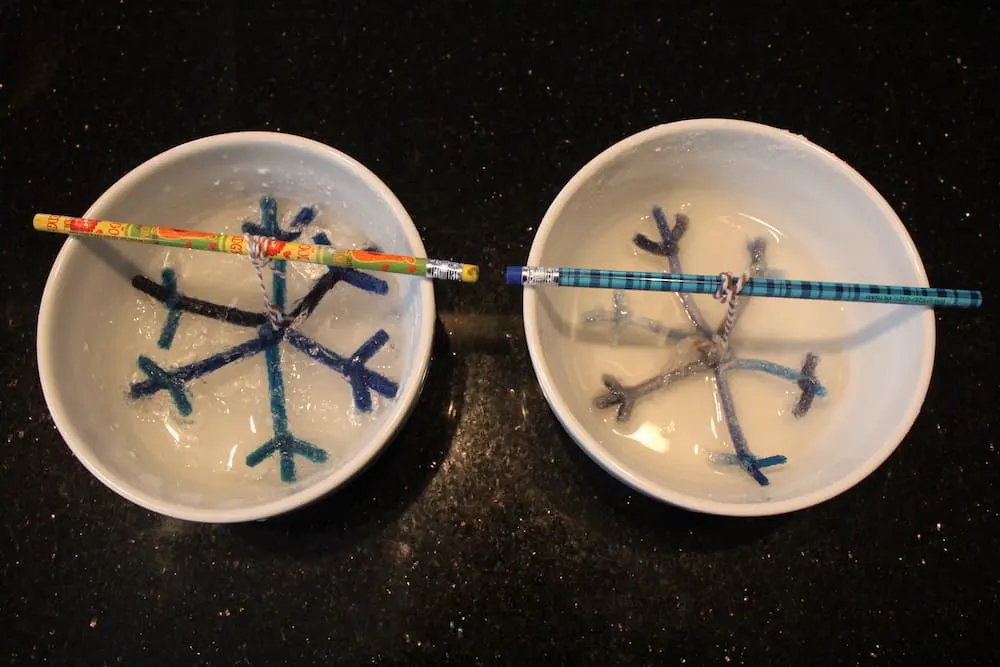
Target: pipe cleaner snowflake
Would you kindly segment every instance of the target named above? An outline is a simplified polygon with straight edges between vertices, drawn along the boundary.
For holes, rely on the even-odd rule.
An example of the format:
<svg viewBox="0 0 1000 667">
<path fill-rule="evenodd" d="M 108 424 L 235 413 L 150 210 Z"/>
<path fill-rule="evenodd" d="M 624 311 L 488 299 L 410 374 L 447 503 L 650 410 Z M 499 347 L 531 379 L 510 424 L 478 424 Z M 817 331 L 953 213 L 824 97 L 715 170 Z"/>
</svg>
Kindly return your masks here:
<svg viewBox="0 0 1000 667">
<path fill-rule="evenodd" d="M 397 395 L 398 384 L 365 365 L 389 341 L 389 335 L 381 328 L 351 354 L 344 356 L 301 333 L 297 326 L 310 317 L 325 295 L 341 282 L 375 295 L 387 295 L 388 283 L 380 278 L 352 269 L 329 267 L 290 311 L 286 310 L 286 261 L 252 256 L 265 300 L 266 312 L 252 312 L 208 302 L 183 295 L 178 290 L 176 273 L 170 268 L 163 269 L 160 284 L 140 274 L 131 280 L 134 287 L 164 304 L 169 310 L 157 344 L 163 350 L 170 349 L 184 312 L 256 330 L 254 336 L 245 342 L 197 361 L 167 370 L 145 355 L 139 355 L 137 365 L 147 378 L 132 384 L 128 393 L 132 399 L 141 399 L 165 390 L 182 416 L 189 416 L 193 409 L 187 384 L 231 364 L 264 352 L 265 356 L 273 437 L 248 454 L 245 461 L 253 468 L 274 454 L 279 457 L 281 480 L 292 483 L 296 478 L 295 457 L 301 456 L 318 464 L 327 460 L 326 451 L 293 435 L 288 422 L 281 359 L 281 342 L 285 342 L 342 376 L 351 385 L 355 408 L 365 413 L 372 410 L 372 391 L 390 399 Z M 278 224 L 278 203 L 270 196 L 260 200 L 261 224 L 246 221 L 241 228 L 250 241 L 268 238 L 286 242 L 297 240 L 314 219 L 317 211 L 310 207 L 303 207 L 285 229 Z M 314 244 L 331 245 L 329 238 L 322 231 L 311 238 Z M 268 295 L 262 269 L 271 268 L 272 288 Z"/>
<path fill-rule="evenodd" d="M 746 273 L 736 277 L 726 273 L 720 274 L 720 287 L 714 296 L 729 305 L 723 322 L 715 329 L 710 326 L 690 295 L 679 294 L 681 305 L 694 330 L 681 331 L 654 320 L 635 316 L 628 309 L 625 292 L 616 290 L 613 294 L 612 308 L 595 310 L 583 315 L 586 324 L 610 323 L 613 341 L 625 327 L 642 328 L 676 342 L 690 343 L 697 353 L 696 359 L 653 376 L 635 385 L 627 386 L 608 373 L 601 377 L 607 391 L 594 399 L 597 409 L 607 409 L 617 405 L 617 422 L 627 422 L 638 400 L 665 389 L 684 379 L 708 373 L 713 377 L 716 395 L 723 412 L 735 453 L 714 456 L 712 460 L 725 465 L 739 465 L 761 486 L 770 482 L 761 469 L 785 463 L 788 459 L 781 455 L 758 458 L 750 450 L 739 421 L 727 374 L 732 371 L 750 371 L 767 373 L 797 384 L 801 393 L 791 413 L 797 418 L 806 416 L 816 397 L 826 396 L 827 390 L 816 377 L 817 355 L 808 352 L 799 371 L 767 360 L 736 357 L 729 344 L 729 339 L 748 301 L 737 298 L 743 285 L 755 276 L 769 274 L 765 258 L 766 244 L 764 238 L 756 238 L 748 246 L 750 265 Z M 639 233 L 632 241 L 639 249 L 667 259 L 669 271 L 676 274 L 683 273 L 679 255 L 679 243 L 690 223 L 687 216 L 678 213 L 672 230 L 662 210 L 656 206 L 653 215 L 661 240 L 655 241 Z"/>
</svg>

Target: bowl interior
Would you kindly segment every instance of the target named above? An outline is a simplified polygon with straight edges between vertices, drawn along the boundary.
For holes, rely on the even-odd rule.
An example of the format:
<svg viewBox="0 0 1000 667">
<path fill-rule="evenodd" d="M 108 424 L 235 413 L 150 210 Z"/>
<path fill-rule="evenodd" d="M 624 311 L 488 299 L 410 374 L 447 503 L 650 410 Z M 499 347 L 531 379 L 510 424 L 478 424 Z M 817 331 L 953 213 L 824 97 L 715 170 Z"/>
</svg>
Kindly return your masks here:
<svg viewBox="0 0 1000 667">
<path fill-rule="evenodd" d="M 105 482 L 130 499 L 169 515 L 206 520 L 246 520 L 279 512 L 323 494 L 364 466 L 396 431 L 418 395 L 428 365 L 433 327 L 433 291 L 428 282 L 383 274 L 358 286 L 344 279 L 325 292 L 312 314 L 297 325 L 299 346 L 287 335 L 270 352 L 255 344 L 270 327 L 260 321 L 266 301 L 253 267 L 247 257 L 91 239 L 70 239 L 63 248 L 47 284 L 39 325 L 39 363 L 45 393 L 58 426 L 78 457 Z M 243 221 L 263 222 L 261 198 L 269 195 L 277 202 L 277 219 L 286 231 L 302 207 L 314 207 L 315 219 L 303 228 L 300 240 L 311 243 L 321 233 L 336 247 L 376 246 L 386 252 L 423 256 L 424 249 L 410 218 L 383 184 L 350 158 L 312 141 L 268 133 L 239 133 L 186 144 L 151 160 L 119 181 L 88 212 L 86 217 L 239 234 Z M 238 324 L 188 312 L 180 314 L 171 339 L 169 307 L 133 285 L 136 276 L 167 288 L 173 271 L 178 294 L 214 304 L 232 320 L 234 308 L 258 314 Z M 327 267 L 290 263 L 286 267 L 286 312 L 326 279 Z M 368 342 L 376 351 L 363 366 L 375 375 L 346 375 L 345 362 Z M 183 388 L 191 409 L 187 416 L 171 385 Z M 354 386 L 373 403 L 369 413 L 355 399 Z M 264 269 L 266 290 L 275 299 L 272 273 Z M 152 375 L 138 367 L 141 356 L 156 365 Z M 233 350 L 247 356 L 232 362 L 220 355 Z M 280 446 L 268 456 L 267 442 Z M 384 284 L 386 294 L 372 293 Z"/>
<path fill-rule="evenodd" d="M 733 452 L 732 439 L 711 373 L 703 373 L 643 396 L 625 422 L 617 420 L 617 406 L 599 410 L 594 399 L 608 392 L 602 377 L 609 374 L 628 388 L 684 364 L 696 351 L 649 329 L 646 317 L 680 333 L 693 330 L 676 295 L 631 291 L 619 311 L 631 317 L 631 325 L 615 327 L 605 321 L 614 308 L 611 291 L 545 287 L 526 290 L 524 311 L 528 345 L 546 397 L 569 432 L 593 458 L 624 481 L 652 495 L 695 510 L 737 515 L 779 513 L 816 503 L 853 485 L 880 464 L 898 444 L 919 412 L 929 381 L 934 346 L 933 313 L 922 308 L 781 299 L 749 299 L 730 339 L 736 357 L 773 362 L 800 372 L 807 353 L 818 354 L 817 378 L 827 391 L 801 419 L 792 414 L 802 392 L 795 382 L 752 370 L 726 372 L 739 420 L 751 451 L 758 456 L 785 455 L 788 463 L 765 470 L 771 484 L 762 486 L 718 456 Z M 679 242 L 679 258 L 685 273 L 743 272 L 749 264 L 748 241 L 764 238 L 768 270 L 775 276 L 820 280 L 927 286 L 924 269 L 905 229 L 883 199 L 857 173 L 825 151 L 792 134 L 755 124 L 732 121 L 689 121 L 655 128 L 619 143 L 588 164 L 561 192 L 540 226 L 528 260 L 530 265 L 667 271 L 667 259 L 636 248 L 632 239 L 638 232 L 660 241 L 651 209 L 661 206 L 672 226 L 677 212 L 689 217 L 689 227 Z M 712 328 L 722 322 L 726 309 L 709 295 L 692 299 Z M 584 317 L 597 313 L 599 321 L 584 323 Z"/>
</svg>

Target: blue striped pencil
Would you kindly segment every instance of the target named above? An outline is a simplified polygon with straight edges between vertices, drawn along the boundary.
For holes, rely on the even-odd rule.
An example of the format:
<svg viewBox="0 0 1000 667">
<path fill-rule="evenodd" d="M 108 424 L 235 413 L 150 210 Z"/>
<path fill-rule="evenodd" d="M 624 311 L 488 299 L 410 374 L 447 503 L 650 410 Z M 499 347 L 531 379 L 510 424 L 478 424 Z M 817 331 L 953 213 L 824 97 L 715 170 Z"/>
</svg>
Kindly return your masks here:
<svg viewBox="0 0 1000 667">
<path fill-rule="evenodd" d="M 853 302 L 873 302 L 891 304 L 974 309 L 982 305 L 982 293 L 976 290 L 967 290 L 781 279 L 754 277 L 744 283 L 739 292 L 740 296 L 790 298 Z M 573 287 L 674 292 L 696 294 L 716 294 L 725 275 L 698 275 L 590 269 L 519 266 L 509 266 L 506 270 L 507 285 L 553 285 Z"/>
</svg>

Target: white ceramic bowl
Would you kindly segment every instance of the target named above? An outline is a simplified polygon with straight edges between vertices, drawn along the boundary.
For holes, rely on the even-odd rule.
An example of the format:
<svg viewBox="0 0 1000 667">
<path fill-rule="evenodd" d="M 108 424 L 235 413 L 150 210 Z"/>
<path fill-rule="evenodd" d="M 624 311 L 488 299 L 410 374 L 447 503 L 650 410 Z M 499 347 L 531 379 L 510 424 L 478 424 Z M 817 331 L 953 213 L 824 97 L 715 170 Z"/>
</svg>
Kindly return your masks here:
<svg viewBox="0 0 1000 667">
<path fill-rule="evenodd" d="M 270 395 L 269 363 L 263 352 L 211 372 L 185 386 L 193 410 L 185 417 L 166 389 L 133 399 L 129 388 L 148 379 L 136 364 L 142 354 L 168 372 L 256 338 L 258 330 L 184 312 L 166 350 L 159 342 L 169 309 L 130 283 L 137 273 L 161 284 L 165 267 L 175 272 L 179 294 L 260 313 L 266 304 L 252 265 L 246 257 L 93 239 L 70 238 L 59 253 L 45 287 L 38 326 L 38 360 L 42 389 L 56 425 L 77 458 L 108 487 L 145 508 L 177 518 L 206 522 L 239 522 L 266 518 L 308 503 L 338 487 L 366 466 L 400 429 L 418 398 L 428 368 L 435 313 L 431 282 L 382 273 L 389 293 L 375 295 L 343 282 L 330 290 L 299 330 L 317 343 L 347 358 L 381 328 L 390 337 L 366 365 L 397 385 L 372 393 L 371 411 L 356 410 L 348 378 L 312 359 L 284 339 L 278 345 L 288 433 L 325 451 L 325 461 L 294 455 L 294 474 L 283 480 L 276 452 L 251 465 L 246 457 L 276 434 Z M 113 185 L 84 215 L 88 218 L 239 234 L 243 220 L 261 221 L 260 197 L 270 195 L 278 201 L 278 220 L 286 224 L 302 206 L 316 206 L 317 218 L 304 229 L 304 242 L 322 231 L 334 245 L 356 247 L 374 244 L 384 252 L 424 256 L 424 246 L 410 218 L 388 187 L 362 165 L 334 149 L 307 139 L 277 133 L 245 132 L 209 137 L 176 147 L 144 163 Z M 326 273 L 326 267 L 289 263 L 286 269 L 288 310 Z M 265 271 L 267 290 L 272 290 L 270 272 Z"/>
<path fill-rule="evenodd" d="M 626 422 L 618 422 L 615 407 L 599 410 L 594 399 L 606 391 L 601 375 L 610 374 L 625 385 L 636 385 L 693 354 L 638 326 L 619 328 L 616 343 L 612 325 L 582 321 L 594 309 L 612 312 L 610 291 L 545 286 L 525 289 L 524 322 L 530 355 L 544 395 L 573 439 L 598 463 L 622 481 L 651 496 L 695 511 L 738 516 L 781 514 L 822 502 L 850 488 L 876 469 L 902 441 L 921 408 L 930 379 L 935 341 L 933 312 L 922 308 L 781 299 L 752 299 L 732 335 L 731 348 L 737 356 L 768 360 L 799 370 L 807 352 L 819 354 L 817 377 L 829 393 L 799 420 L 790 414 L 802 391 L 795 383 L 756 372 L 727 372 L 743 433 L 755 456 L 785 455 L 787 463 L 766 469 L 769 485 L 759 485 L 737 466 L 719 464 L 718 454 L 733 453 L 727 422 L 708 373 L 688 379 L 640 399 Z M 677 212 L 691 220 L 678 253 L 685 273 L 743 272 L 749 261 L 746 242 L 757 235 L 767 239 L 767 264 L 777 275 L 806 279 L 926 286 L 927 279 L 917 251 L 899 219 L 873 187 L 841 160 L 797 135 L 746 121 L 703 119 L 661 125 L 627 138 L 599 155 L 571 179 L 547 211 L 531 247 L 527 265 L 652 270 L 666 270 L 666 260 L 637 249 L 631 241 L 636 232 L 660 240 L 650 212 L 659 205 L 672 223 Z M 628 295 L 627 313 L 691 331 L 676 295 L 633 291 Z M 694 298 L 712 327 L 723 319 L 723 306 L 707 295 Z"/>
</svg>

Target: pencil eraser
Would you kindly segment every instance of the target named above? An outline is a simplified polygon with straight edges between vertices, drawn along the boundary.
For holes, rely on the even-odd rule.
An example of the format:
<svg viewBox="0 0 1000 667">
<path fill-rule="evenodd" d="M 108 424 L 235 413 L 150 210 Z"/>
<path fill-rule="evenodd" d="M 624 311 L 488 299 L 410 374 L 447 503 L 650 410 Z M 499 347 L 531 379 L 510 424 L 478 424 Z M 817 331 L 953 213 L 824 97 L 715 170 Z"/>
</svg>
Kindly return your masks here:
<svg viewBox="0 0 1000 667">
<path fill-rule="evenodd" d="M 522 285 L 522 267 L 516 266 L 508 266 L 506 269 L 506 285 Z"/>
</svg>

